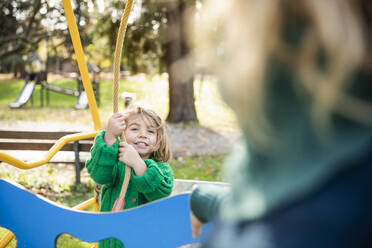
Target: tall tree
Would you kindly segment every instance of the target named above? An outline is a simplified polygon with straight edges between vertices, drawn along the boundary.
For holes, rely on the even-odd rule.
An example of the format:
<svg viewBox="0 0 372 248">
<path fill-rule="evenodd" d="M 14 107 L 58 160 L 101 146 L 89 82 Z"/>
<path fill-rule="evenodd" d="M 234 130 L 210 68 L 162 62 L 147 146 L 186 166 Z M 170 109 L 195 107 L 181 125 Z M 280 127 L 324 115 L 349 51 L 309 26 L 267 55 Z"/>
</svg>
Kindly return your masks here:
<svg viewBox="0 0 372 248">
<path fill-rule="evenodd" d="M 186 9 L 186 5 L 185 1 L 180 0 L 168 1 L 166 12 L 167 21 L 166 35 L 167 39 L 165 44 L 166 50 L 166 62 L 169 79 L 169 113 L 167 119 L 170 122 L 184 122 L 197 121 L 194 99 L 194 88 L 193 84 L 194 78 L 194 72 L 190 66 L 189 59 L 189 49 L 186 38 L 185 21 L 184 15 Z"/>
<path fill-rule="evenodd" d="M 24 66 L 24 57 L 35 53 L 42 41 L 46 41 L 52 38 L 57 38 L 61 41 L 57 45 L 64 45 L 67 51 L 72 51 L 72 47 L 63 8 L 61 2 L 57 1 L 34 0 L 30 1 L 18 0 L 0 0 L 0 7 L 0 70 L 7 72 L 20 70 L 18 68 Z M 74 6 L 79 6 L 75 8 L 75 13 L 82 39 L 88 43 L 89 41 L 84 30 L 89 23 L 88 4 L 95 0 L 76 0 Z"/>
<path fill-rule="evenodd" d="M 194 76 L 193 71 L 189 65 L 193 63 L 189 59 L 189 48 L 187 44 L 184 15 L 188 7 L 195 5 L 195 0 L 170 0 L 164 1 L 142 0 L 142 6 L 140 15 L 133 23 L 129 23 L 126 35 L 122 60 L 122 69 L 127 68 L 133 73 L 140 72 L 150 73 L 154 72 L 158 73 L 167 72 L 169 76 L 169 112 L 167 120 L 171 122 L 184 122 L 197 121 L 196 112 L 194 102 L 194 89 L 193 84 Z M 95 58 L 99 57 L 106 53 L 106 56 L 112 56 L 115 48 L 116 36 L 120 23 L 120 19 L 125 3 L 120 0 L 113 0 L 106 5 L 106 11 L 98 15 L 99 20 L 92 34 L 95 38 L 95 44 L 101 43 L 102 37 L 106 37 L 106 46 L 104 51 L 97 49 Z"/>
<path fill-rule="evenodd" d="M 189 58 L 189 49 L 186 36 L 186 32 L 185 13 L 188 8 L 195 5 L 195 0 L 173 0 L 156 2 L 149 0 L 144 0 L 143 5 L 143 10 L 139 20 L 133 24 L 138 26 L 131 31 L 133 37 L 137 37 L 138 41 L 142 39 L 142 42 L 128 42 L 128 48 L 132 44 L 142 44 L 142 49 L 130 49 L 133 51 L 142 51 L 142 56 L 131 56 L 138 58 L 144 58 L 143 54 L 157 54 L 157 62 L 151 64 L 157 64 L 160 72 L 168 72 L 169 94 L 169 112 L 167 117 L 167 121 L 172 122 L 197 122 L 196 112 L 194 102 L 194 88 L 193 84 L 194 78 L 194 72 L 191 66 L 193 63 Z M 156 56 L 147 56 L 146 59 L 154 58 Z"/>
<path fill-rule="evenodd" d="M 5 0 L 0 3 L 0 33 L 2 34 L 0 38 L 0 49 L 1 69 L 9 69 L 16 70 L 21 65 L 22 67 L 22 55 L 38 47 L 38 43 L 47 35 L 37 28 L 41 21 L 39 12 L 42 6 L 41 0 L 36 0 L 31 2 L 18 0 L 11 1 L 9 0 Z"/>
</svg>

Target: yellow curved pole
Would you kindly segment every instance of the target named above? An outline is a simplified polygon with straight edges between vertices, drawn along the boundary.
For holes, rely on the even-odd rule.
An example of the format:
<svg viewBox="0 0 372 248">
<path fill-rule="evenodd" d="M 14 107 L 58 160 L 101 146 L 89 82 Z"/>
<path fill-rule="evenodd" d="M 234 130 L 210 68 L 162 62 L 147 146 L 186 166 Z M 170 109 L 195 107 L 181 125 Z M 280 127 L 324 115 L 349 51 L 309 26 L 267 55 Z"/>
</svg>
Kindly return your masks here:
<svg viewBox="0 0 372 248">
<path fill-rule="evenodd" d="M 90 207 L 91 206 L 92 206 L 96 203 L 96 199 L 94 197 L 92 198 L 87 200 L 73 207 L 72 209 L 77 210 L 84 210 Z"/>
<path fill-rule="evenodd" d="M 90 80 L 86 62 L 78 30 L 72 8 L 70 0 L 62 0 L 66 18 L 67 20 L 71 38 L 76 56 L 84 88 L 87 95 L 88 102 L 90 110 L 94 124 L 95 130 L 101 130 L 102 128 L 97 106 L 93 91 L 92 85 Z"/>
<path fill-rule="evenodd" d="M 0 152 L 0 161 L 10 164 L 18 168 L 23 169 L 29 169 L 37 167 L 46 163 L 50 161 L 50 160 L 66 143 L 82 139 L 92 138 L 96 136 L 98 134 L 99 130 L 94 131 L 86 132 L 85 132 L 67 135 L 63 137 L 60 138 L 50 149 L 46 154 L 43 159 L 36 161 L 25 162 L 10 155 L 3 152 Z"/>
</svg>

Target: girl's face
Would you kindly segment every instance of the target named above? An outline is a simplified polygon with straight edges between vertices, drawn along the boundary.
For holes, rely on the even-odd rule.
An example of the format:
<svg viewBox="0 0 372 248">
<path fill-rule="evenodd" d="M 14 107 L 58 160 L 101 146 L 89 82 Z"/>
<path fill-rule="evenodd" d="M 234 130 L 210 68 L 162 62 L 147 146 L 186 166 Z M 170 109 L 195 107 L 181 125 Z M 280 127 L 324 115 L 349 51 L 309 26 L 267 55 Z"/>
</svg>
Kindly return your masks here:
<svg viewBox="0 0 372 248">
<path fill-rule="evenodd" d="M 126 142 L 131 145 L 132 145 L 142 158 L 142 159 L 146 159 L 150 158 L 155 148 L 157 141 L 157 130 L 154 126 L 153 120 L 147 120 L 146 123 L 142 117 L 138 115 L 132 117 L 128 119 L 127 125 L 125 131 Z"/>
</svg>

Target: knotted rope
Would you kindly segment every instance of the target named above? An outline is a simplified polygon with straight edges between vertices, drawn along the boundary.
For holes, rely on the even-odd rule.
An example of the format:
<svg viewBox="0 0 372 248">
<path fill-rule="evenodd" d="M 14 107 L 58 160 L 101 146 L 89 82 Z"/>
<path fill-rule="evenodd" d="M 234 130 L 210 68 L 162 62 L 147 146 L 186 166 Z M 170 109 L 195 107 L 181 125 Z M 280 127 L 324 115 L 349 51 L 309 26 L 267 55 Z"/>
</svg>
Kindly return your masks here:
<svg viewBox="0 0 372 248">
<path fill-rule="evenodd" d="M 114 55 L 113 86 L 113 113 L 118 113 L 118 93 L 119 89 L 120 69 L 120 63 L 122 52 L 123 44 L 127 26 L 128 19 L 133 5 L 133 0 L 127 0 L 127 2 L 122 16 L 117 38 L 115 51 Z M 114 205 L 113 210 L 115 212 L 122 210 L 125 204 L 124 200 L 130 178 L 130 174 L 131 170 L 129 166 L 125 165 L 125 175 L 120 194 Z M 125 141 L 125 136 L 123 132 L 121 135 L 121 141 Z"/>
</svg>

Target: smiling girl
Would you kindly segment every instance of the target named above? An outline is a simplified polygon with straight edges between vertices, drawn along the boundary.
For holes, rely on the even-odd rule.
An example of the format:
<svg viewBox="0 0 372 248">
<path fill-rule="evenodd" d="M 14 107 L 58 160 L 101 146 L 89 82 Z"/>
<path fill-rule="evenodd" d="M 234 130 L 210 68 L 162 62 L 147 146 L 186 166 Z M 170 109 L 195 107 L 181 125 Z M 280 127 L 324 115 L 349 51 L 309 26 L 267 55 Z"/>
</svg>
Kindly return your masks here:
<svg viewBox="0 0 372 248">
<path fill-rule="evenodd" d="M 155 111 L 138 107 L 125 113 L 115 113 L 109 119 L 106 130 L 98 134 L 91 150 L 91 157 L 86 163 L 87 169 L 92 179 L 98 184 L 102 184 L 101 203 L 100 211 L 106 212 L 112 210 L 115 201 L 120 193 L 125 173 L 125 164 L 131 168 L 131 177 L 125 197 L 125 209 L 135 207 L 170 195 L 173 187 L 173 171 L 167 162 L 170 160 L 171 155 L 166 131 L 165 124 Z M 99 248 L 116 247 L 123 247 L 121 243 L 113 238 L 99 242 Z M 120 141 L 119 137 L 123 131 L 125 136 L 126 141 Z"/>
</svg>

